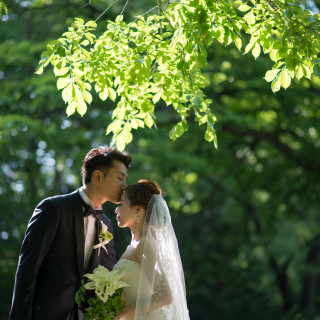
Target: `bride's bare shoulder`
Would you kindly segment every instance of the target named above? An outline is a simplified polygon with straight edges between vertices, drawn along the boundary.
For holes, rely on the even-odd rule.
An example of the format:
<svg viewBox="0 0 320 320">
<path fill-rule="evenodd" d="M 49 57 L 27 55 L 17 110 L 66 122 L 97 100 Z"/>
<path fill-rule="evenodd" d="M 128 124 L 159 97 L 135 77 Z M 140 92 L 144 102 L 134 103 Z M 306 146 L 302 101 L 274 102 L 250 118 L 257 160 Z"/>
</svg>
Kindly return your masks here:
<svg viewBox="0 0 320 320">
<path fill-rule="evenodd" d="M 157 246 L 155 239 L 148 237 L 147 240 L 144 236 L 143 238 L 141 238 L 138 245 L 136 249 L 137 249 L 136 252 L 141 262 L 142 258 L 153 257 L 154 253 L 155 254 Z"/>
</svg>

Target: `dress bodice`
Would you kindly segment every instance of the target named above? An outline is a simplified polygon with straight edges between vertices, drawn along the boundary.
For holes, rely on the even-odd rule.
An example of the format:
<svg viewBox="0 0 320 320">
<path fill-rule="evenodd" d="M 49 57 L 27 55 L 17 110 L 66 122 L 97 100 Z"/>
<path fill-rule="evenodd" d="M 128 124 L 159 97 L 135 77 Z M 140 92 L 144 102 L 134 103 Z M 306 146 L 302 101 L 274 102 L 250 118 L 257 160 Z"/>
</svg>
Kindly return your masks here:
<svg viewBox="0 0 320 320">
<path fill-rule="evenodd" d="M 120 259 L 114 267 L 114 270 L 118 270 L 124 274 L 122 281 L 126 282 L 129 286 L 123 288 L 122 298 L 129 304 L 135 303 L 137 298 L 137 294 L 138 290 L 140 277 L 146 277 L 146 275 L 141 273 L 141 267 L 139 263 L 131 260 L 125 259 Z M 146 297 L 152 295 L 153 293 L 151 286 L 147 285 L 142 290 L 141 294 Z M 153 312 L 142 319 L 151 320 L 157 320 L 161 318 L 157 314 L 157 312 Z M 130 320 L 138 320 L 142 318 L 136 316 L 131 318 Z M 142 281 L 145 283 L 148 281 Z"/>
<path fill-rule="evenodd" d="M 140 264 L 131 260 L 125 259 L 120 259 L 115 266 L 114 269 L 117 269 L 124 273 L 124 277 L 121 280 L 125 282 L 130 286 L 123 288 L 123 298 L 129 305 L 129 303 L 133 303 L 136 301 L 138 289 L 140 274 L 141 273 Z M 149 289 L 147 293 L 152 294 Z"/>
</svg>

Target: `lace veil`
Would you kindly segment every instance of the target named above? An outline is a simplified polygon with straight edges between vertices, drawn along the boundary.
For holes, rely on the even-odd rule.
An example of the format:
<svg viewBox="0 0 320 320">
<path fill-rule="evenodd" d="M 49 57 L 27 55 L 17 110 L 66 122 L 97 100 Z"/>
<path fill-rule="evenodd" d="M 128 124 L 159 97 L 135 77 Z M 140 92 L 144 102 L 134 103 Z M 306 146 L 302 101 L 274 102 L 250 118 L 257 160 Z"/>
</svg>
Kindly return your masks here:
<svg viewBox="0 0 320 320">
<path fill-rule="evenodd" d="M 179 251 L 177 240 L 174 232 L 168 207 L 165 201 L 161 195 L 153 195 L 147 209 L 145 221 L 144 235 L 142 244 L 143 250 L 142 255 L 141 270 L 137 296 L 135 320 L 142 320 L 146 319 L 159 320 L 189 320 L 189 315 L 187 306 L 184 274 Z"/>
</svg>

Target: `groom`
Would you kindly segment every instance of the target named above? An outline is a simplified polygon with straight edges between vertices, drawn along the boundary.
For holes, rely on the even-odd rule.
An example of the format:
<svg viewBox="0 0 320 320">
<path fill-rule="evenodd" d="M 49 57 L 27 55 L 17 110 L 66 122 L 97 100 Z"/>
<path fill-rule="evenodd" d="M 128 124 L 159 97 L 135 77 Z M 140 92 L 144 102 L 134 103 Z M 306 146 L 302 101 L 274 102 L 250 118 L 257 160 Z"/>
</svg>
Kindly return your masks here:
<svg viewBox="0 0 320 320">
<path fill-rule="evenodd" d="M 108 230 L 113 233 L 112 223 L 106 216 L 96 213 L 91 209 L 102 209 L 101 205 L 105 202 L 119 203 L 121 195 L 126 185 L 127 170 L 131 162 L 131 157 L 128 153 L 109 147 L 99 147 L 91 150 L 84 159 L 81 172 L 83 183 L 81 188 L 69 194 L 51 197 L 41 201 L 35 210 L 29 222 L 21 248 L 15 281 L 11 311 L 9 316 L 10 320 L 78 320 L 78 311 L 75 302 L 75 295 L 80 286 L 83 274 L 91 271 L 100 264 L 111 270 L 116 262 L 113 239 L 106 246 L 107 251 L 101 250 L 98 256 L 98 250 L 93 250 L 93 245 L 99 243 L 98 236 L 100 229 L 101 221 L 108 226 Z"/>
</svg>

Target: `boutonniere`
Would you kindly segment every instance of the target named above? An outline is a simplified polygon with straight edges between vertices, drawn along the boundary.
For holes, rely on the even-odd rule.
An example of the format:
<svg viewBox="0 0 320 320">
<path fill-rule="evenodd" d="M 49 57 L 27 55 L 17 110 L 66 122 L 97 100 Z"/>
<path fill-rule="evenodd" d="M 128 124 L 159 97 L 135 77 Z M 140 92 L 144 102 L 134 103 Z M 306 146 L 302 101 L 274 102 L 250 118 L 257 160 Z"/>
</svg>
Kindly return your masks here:
<svg viewBox="0 0 320 320">
<path fill-rule="evenodd" d="M 105 245 L 109 243 L 113 238 L 113 235 L 108 231 L 108 227 L 101 221 L 100 221 L 102 225 L 101 224 L 101 229 L 99 235 L 99 243 L 93 246 L 94 249 L 98 249 L 98 256 L 100 253 L 101 246 L 108 254 L 107 248 L 106 250 Z"/>
</svg>

